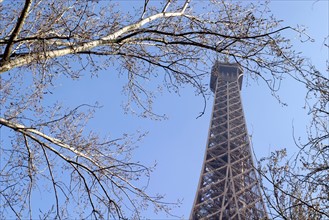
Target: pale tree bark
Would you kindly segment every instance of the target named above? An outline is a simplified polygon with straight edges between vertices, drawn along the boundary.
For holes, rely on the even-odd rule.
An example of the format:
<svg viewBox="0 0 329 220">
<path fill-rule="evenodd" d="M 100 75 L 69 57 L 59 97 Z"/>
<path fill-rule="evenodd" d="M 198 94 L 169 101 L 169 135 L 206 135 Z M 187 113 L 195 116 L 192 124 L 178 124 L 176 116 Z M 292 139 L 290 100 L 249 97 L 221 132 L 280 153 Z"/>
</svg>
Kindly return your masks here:
<svg viewBox="0 0 329 220">
<path fill-rule="evenodd" d="M 119 38 L 125 34 L 131 33 L 131 36 L 138 33 L 132 33 L 139 29 L 146 24 L 158 19 L 164 18 L 177 17 L 185 16 L 184 13 L 187 6 L 187 4 L 181 12 L 173 13 L 160 13 L 153 15 L 138 22 L 134 24 L 126 26 L 110 35 L 103 37 L 99 39 L 84 43 L 78 44 L 72 44 L 65 48 L 61 49 L 47 51 L 24 55 L 20 57 L 16 58 L 11 61 L 8 60 L 11 52 L 11 49 L 19 31 L 26 15 L 21 19 L 19 19 L 23 21 L 19 22 L 18 26 L 14 31 L 11 38 L 8 43 L 5 51 L 3 57 L 3 61 L 0 70 L 0 72 L 4 72 L 14 68 L 29 64 L 37 59 L 38 60 L 43 60 L 55 58 L 67 55 L 72 54 L 89 51 L 96 47 L 105 46 L 110 46 L 119 43 L 123 44 L 126 42 Z M 186 16 L 187 17 L 191 19 L 194 18 L 191 16 Z M 29 9 L 24 8 L 24 11 Z M 56 43 L 60 46 L 60 43 Z"/>
<path fill-rule="evenodd" d="M 243 2 L 218 0 L 204 1 L 160 1 L 147 0 L 134 2 L 135 6 L 125 9 L 120 2 L 102 1 L 28 0 L 24 1 L 0 1 L 0 36 L 1 110 L 0 125 L 9 137 L 2 137 L 4 145 L 0 148 L 2 160 L 0 175 L 2 186 L 0 191 L 2 218 L 10 216 L 18 219 L 27 218 L 88 218 L 103 219 L 142 218 L 141 212 L 149 206 L 169 214 L 172 204 L 165 203 L 161 195 L 152 197 L 146 193 L 149 175 L 153 168 L 146 167 L 139 163 L 132 162 L 133 149 L 145 134 L 125 135 L 121 138 L 106 137 L 102 138 L 96 134 L 96 128 L 88 131 L 87 123 L 99 106 L 82 105 L 72 110 L 65 108 L 58 103 L 44 105 L 43 99 L 54 96 L 53 91 L 58 79 L 67 76 L 73 79 L 78 79 L 85 73 L 97 74 L 99 70 L 114 66 L 118 67 L 118 74 L 127 75 L 126 93 L 128 97 L 127 110 L 136 105 L 142 117 L 159 119 L 164 117 L 153 111 L 154 85 L 149 88 L 143 83 L 147 81 L 161 81 L 158 86 L 164 87 L 170 91 L 177 91 L 184 85 L 192 86 L 206 103 L 208 74 L 212 60 L 219 59 L 238 63 L 245 69 L 245 75 L 254 79 L 263 78 L 273 92 L 283 75 L 313 73 L 305 59 L 291 49 L 290 41 L 282 35 L 282 31 L 295 31 L 307 37 L 302 31 L 289 27 L 282 27 L 279 21 L 269 14 L 266 3 L 248 4 Z M 34 195 L 40 187 L 48 190 L 52 206 L 39 211 L 38 207 L 33 206 Z M 77 207 L 81 208 L 75 213 L 69 212 Z"/>
</svg>

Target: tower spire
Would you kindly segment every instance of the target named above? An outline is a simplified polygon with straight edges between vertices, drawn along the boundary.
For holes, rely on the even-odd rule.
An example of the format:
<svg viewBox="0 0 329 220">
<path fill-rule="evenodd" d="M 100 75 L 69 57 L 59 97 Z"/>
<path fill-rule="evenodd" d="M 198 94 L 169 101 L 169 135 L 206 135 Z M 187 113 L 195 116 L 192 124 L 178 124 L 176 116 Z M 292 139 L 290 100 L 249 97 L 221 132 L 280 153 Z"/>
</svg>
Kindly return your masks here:
<svg viewBox="0 0 329 220">
<path fill-rule="evenodd" d="M 190 219 L 194 220 L 203 219 L 225 220 L 232 219 L 236 220 L 255 219 L 267 219 L 267 215 L 264 203 L 262 198 L 257 174 L 253 163 L 250 145 L 243 111 L 241 102 L 240 93 L 242 82 L 242 70 L 238 64 L 221 63 L 216 60 L 211 72 L 210 87 L 215 96 L 208 136 L 207 146 L 204 159 L 197 191 L 191 214 Z"/>
</svg>

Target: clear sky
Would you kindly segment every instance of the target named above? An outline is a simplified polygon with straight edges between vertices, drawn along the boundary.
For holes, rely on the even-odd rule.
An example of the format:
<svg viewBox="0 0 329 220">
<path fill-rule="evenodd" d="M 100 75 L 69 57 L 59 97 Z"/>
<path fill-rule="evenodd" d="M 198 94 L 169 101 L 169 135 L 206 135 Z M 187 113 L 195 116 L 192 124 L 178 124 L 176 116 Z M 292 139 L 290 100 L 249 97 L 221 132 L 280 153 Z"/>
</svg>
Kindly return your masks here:
<svg viewBox="0 0 329 220">
<path fill-rule="evenodd" d="M 198 119 L 194 119 L 202 109 L 202 101 L 200 97 L 195 97 L 192 91 L 186 89 L 181 91 L 181 96 L 166 94 L 157 102 L 160 112 L 165 112 L 169 117 L 169 121 L 155 122 L 139 121 L 134 125 L 150 131 L 139 151 L 143 160 L 150 161 L 157 160 L 158 164 L 157 168 L 151 179 L 151 191 L 166 194 L 169 202 L 178 198 L 184 199 L 181 207 L 174 212 L 178 215 L 184 215 L 185 219 L 189 216 L 198 182 L 205 149 L 212 103 L 210 98 L 206 114 Z M 283 80 L 283 82 L 279 93 L 283 101 L 287 103 L 287 108 L 280 105 L 261 81 L 257 83 L 245 80 L 242 90 L 244 109 L 249 132 L 252 136 L 253 147 L 257 157 L 268 156 L 271 151 L 285 147 L 291 155 L 297 150 L 293 141 L 292 127 L 294 127 L 296 137 L 305 137 L 309 118 L 307 111 L 303 109 L 305 92 L 303 87 L 290 79 Z M 328 50 L 323 45 L 324 38 L 328 35 L 329 21 L 328 12 L 329 8 L 328 1 L 285 1 L 273 1 L 270 6 L 274 14 L 277 18 L 285 20 L 284 25 L 305 25 L 308 29 L 308 33 L 315 39 L 314 43 L 300 44 L 295 34 L 284 33 L 293 39 L 296 50 L 302 51 L 305 56 L 312 58 L 313 62 L 324 71 L 326 58 L 328 60 Z M 157 216 L 150 213 L 146 216 L 153 218 L 167 218 L 162 215 Z"/>
<path fill-rule="evenodd" d="M 118 77 L 113 68 L 100 73 L 98 78 L 91 79 L 88 75 L 78 82 L 62 81 L 57 91 L 63 94 L 63 102 L 69 103 L 73 106 L 82 103 L 93 103 L 97 101 L 104 107 L 97 112 L 91 124 L 97 130 L 102 133 L 112 133 L 114 138 L 124 133 L 132 133 L 137 130 L 149 132 L 136 151 L 135 158 L 146 164 L 152 164 L 156 161 L 158 165 L 151 178 L 149 192 L 154 194 L 158 193 L 166 195 L 166 201 L 173 202 L 178 199 L 182 200 L 181 207 L 174 210 L 174 214 L 188 218 L 194 198 L 198 182 L 206 144 L 212 104 L 212 96 L 208 101 L 205 115 L 200 118 L 196 119 L 203 106 L 203 101 L 201 97 L 196 97 L 191 89 L 187 88 L 180 91 L 180 95 L 164 92 L 155 102 L 155 111 L 160 114 L 166 114 L 170 119 L 163 121 L 154 121 L 123 113 L 122 105 L 126 98 L 121 92 L 125 77 Z M 252 136 L 253 147 L 257 157 L 268 156 L 271 151 L 286 147 L 291 155 L 297 150 L 293 142 L 292 128 L 294 125 L 296 137 L 305 137 L 309 118 L 307 111 L 303 109 L 305 92 L 302 86 L 288 78 L 284 80 L 279 93 L 282 99 L 288 106 L 284 107 L 272 96 L 262 81 L 254 82 L 245 78 L 242 91 L 244 109 L 249 132 Z M 283 25 L 295 26 L 299 24 L 308 27 L 308 33 L 315 39 L 314 43 L 300 44 L 297 36 L 288 32 L 283 33 L 292 39 L 296 50 L 302 51 L 305 56 L 312 58 L 313 62 L 324 71 L 325 67 L 325 61 L 328 57 L 328 50 L 321 45 L 328 34 L 328 1 L 312 1 L 308 0 L 300 1 L 282 1 L 274 0 L 270 5 L 271 9 L 276 17 L 285 21 Z M 151 219 L 170 219 L 174 218 L 163 214 L 155 214 L 150 210 L 144 214 Z"/>
<path fill-rule="evenodd" d="M 87 75 L 78 81 L 61 80 L 56 90 L 57 97 L 62 97 L 63 104 L 74 107 L 82 103 L 92 104 L 98 101 L 103 107 L 96 112 L 95 118 L 91 121 L 90 126 L 97 132 L 104 134 L 110 133 L 114 138 L 119 137 L 124 133 L 133 133 L 138 130 L 148 133 L 136 150 L 135 159 L 151 166 L 156 160 L 158 166 L 151 177 L 150 185 L 148 190 L 151 195 L 157 193 L 166 195 L 166 202 L 174 202 L 178 199 L 182 200 L 181 206 L 173 211 L 174 214 L 188 218 L 194 198 L 198 182 L 206 145 L 208 129 L 211 115 L 212 97 L 208 100 L 206 112 L 201 118 L 196 119 L 203 107 L 203 99 L 194 95 L 194 91 L 189 88 L 182 89 L 179 95 L 165 92 L 155 100 L 154 109 L 158 114 L 166 114 L 169 119 L 162 121 L 153 121 L 149 119 L 145 119 L 129 114 L 124 114 L 122 107 L 127 98 L 121 94 L 125 78 L 117 75 L 114 67 L 99 73 L 98 77 L 91 78 Z M 252 135 L 253 148 L 258 158 L 269 155 L 271 151 L 286 147 L 291 155 L 297 150 L 293 142 L 292 126 L 295 126 L 295 137 L 306 137 L 306 129 L 309 119 L 307 111 L 303 109 L 305 92 L 302 86 L 288 78 L 283 81 L 280 92 L 281 99 L 289 105 L 284 107 L 272 96 L 262 81 L 256 82 L 245 79 L 242 90 L 243 104 L 249 133 Z M 270 5 L 271 9 L 276 17 L 285 21 L 284 25 L 296 26 L 297 24 L 306 26 L 311 37 L 315 39 L 314 43 L 300 44 L 296 36 L 288 32 L 283 33 L 293 39 L 296 50 L 301 50 L 306 57 L 311 57 L 315 65 L 324 72 L 326 59 L 328 59 L 328 50 L 322 46 L 324 39 L 328 34 L 328 10 L 329 6 L 327 0 L 319 1 L 305 0 L 301 1 L 295 0 L 274 0 Z M 161 213 L 156 214 L 149 210 L 144 215 L 151 219 L 170 219 L 174 218 Z"/>
</svg>

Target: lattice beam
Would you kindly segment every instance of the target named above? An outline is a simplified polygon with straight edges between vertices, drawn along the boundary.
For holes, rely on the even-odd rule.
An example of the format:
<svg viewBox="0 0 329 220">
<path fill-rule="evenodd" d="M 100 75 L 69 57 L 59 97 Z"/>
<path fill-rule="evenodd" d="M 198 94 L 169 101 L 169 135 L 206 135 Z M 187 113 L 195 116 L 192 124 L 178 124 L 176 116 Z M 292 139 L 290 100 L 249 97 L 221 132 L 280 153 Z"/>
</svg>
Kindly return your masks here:
<svg viewBox="0 0 329 220">
<path fill-rule="evenodd" d="M 242 71 L 237 64 L 227 64 L 216 62 L 212 69 L 210 84 L 211 89 L 215 94 L 212 116 L 209 131 L 206 151 L 196 196 L 190 218 L 194 220 L 199 219 L 235 219 L 239 220 L 252 219 L 267 219 L 266 209 L 263 202 L 256 172 L 253 163 L 249 140 L 241 101 L 240 92 L 242 81 Z"/>
</svg>

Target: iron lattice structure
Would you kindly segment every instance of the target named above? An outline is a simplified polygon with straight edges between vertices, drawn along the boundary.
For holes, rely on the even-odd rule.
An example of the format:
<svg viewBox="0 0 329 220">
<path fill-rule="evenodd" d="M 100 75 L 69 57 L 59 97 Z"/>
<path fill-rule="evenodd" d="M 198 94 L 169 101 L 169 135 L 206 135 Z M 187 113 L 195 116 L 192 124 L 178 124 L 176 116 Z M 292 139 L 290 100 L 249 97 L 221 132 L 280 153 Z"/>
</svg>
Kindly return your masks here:
<svg viewBox="0 0 329 220">
<path fill-rule="evenodd" d="M 206 151 L 198 187 L 190 219 L 194 220 L 205 219 L 213 220 L 217 219 L 224 220 L 232 219 L 236 220 L 261 219 L 267 219 L 266 209 L 262 198 L 257 174 L 253 164 L 251 150 L 240 96 L 240 92 L 242 81 L 242 71 L 238 64 L 225 64 L 217 61 L 213 67 L 211 73 L 210 88 L 215 94 L 212 116 L 209 131 Z"/>
</svg>

